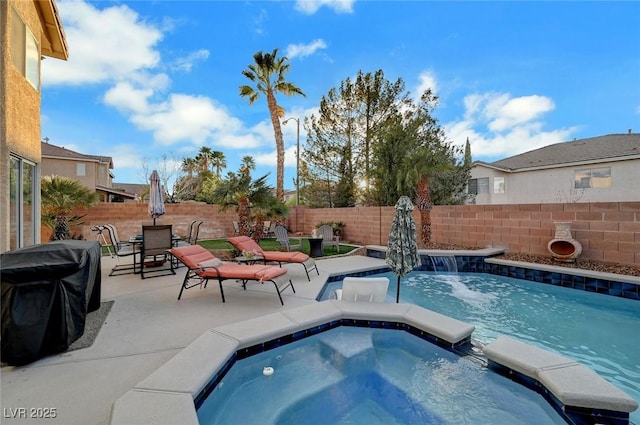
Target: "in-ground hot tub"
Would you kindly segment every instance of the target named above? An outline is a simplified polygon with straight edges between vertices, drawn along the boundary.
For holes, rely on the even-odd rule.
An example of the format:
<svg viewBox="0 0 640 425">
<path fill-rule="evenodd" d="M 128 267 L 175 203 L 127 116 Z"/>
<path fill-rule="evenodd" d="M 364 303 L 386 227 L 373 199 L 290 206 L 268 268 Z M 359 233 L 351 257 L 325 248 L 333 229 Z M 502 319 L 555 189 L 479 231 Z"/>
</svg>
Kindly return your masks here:
<svg viewBox="0 0 640 425">
<path fill-rule="evenodd" d="M 340 325 L 379 327 L 393 327 L 404 330 L 450 350 L 456 350 L 469 344 L 474 326 L 410 304 L 390 304 L 354 303 L 330 300 L 271 314 L 258 318 L 215 328 L 204 334 L 160 368 L 116 401 L 112 410 L 111 425 L 121 425 L 134 423 L 175 424 L 191 425 L 199 423 L 195 407 L 201 397 L 218 383 L 237 359 L 266 351 Z M 578 365 L 568 359 L 503 337 L 484 348 L 492 367 L 539 391 L 558 409 L 575 410 L 585 423 L 594 423 L 603 413 L 616 419 L 616 424 L 628 423 L 628 413 L 638 408 L 635 401 L 584 366 Z"/>
</svg>

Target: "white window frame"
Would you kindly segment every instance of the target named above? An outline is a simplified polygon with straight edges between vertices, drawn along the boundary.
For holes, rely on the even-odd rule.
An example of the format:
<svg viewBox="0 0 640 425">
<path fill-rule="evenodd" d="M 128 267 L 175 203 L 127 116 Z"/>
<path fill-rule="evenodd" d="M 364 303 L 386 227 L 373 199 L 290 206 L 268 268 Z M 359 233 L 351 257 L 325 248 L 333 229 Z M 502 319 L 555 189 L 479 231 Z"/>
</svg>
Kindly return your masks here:
<svg viewBox="0 0 640 425">
<path fill-rule="evenodd" d="M 36 91 L 40 91 L 40 60 L 41 56 L 39 43 L 16 9 L 12 7 L 11 53 L 12 63 L 31 85 L 33 86 Z"/>
<path fill-rule="evenodd" d="M 609 189 L 612 185 L 612 180 L 611 167 L 592 167 L 586 168 L 576 169 L 574 173 L 574 189 Z M 605 177 L 598 177 L 599 174 L 603 174 Z"/>
<path fill-rule="evenodd" d="M 10 206 L 11 210 L 9 219 L 11 232 L 9 249 L 15 249 L 33 245 L 39 242 L 40 223 L 39 204 L 40 194 L 38 177 L 39 173 L 37 164 L 33 162 L 26 160 L 16 155 L 10 154 Z M 30 187 L 27 187 L 25 183 L 30 180 Z M 31 170 L 30 177 L 24 174 Z M 30 193 L 29 200 L 24 196 Z"/>
<path fill-rule="evenodd" d="M 493 186 L 493 192 L 497 194 L 501 194 L 505 193 L 505 178 L 503 177 L 494 177 Z"/>
<path fill-rule="evenodd" d="M 86 164 L 84 163 L 77 163 L 76 166 L 76 176 L 81 177 L 87 176 L 86 175 Z"/>
</svg>

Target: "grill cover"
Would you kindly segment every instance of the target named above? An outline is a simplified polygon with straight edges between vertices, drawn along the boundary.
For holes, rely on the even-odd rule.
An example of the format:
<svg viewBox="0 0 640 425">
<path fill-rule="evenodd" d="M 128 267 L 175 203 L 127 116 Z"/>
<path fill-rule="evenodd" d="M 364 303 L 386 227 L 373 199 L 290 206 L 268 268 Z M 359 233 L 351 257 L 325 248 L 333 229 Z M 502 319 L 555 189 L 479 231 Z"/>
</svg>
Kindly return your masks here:
<svg viewBox="0 0 640 425">
<path fill-rule="evenodd" d="M 65 240 L 36 245 L 3 253 L 0 257 L 1 292 L 1 351 L 2 361 L 11 365 L 19 365 L 29 363 L 46 355 L 65 351 L 68 347 L 84 333 L 86 314 L 100 308 L 101 268 L 101 247 L 97 241 L 87 241 Z"/>
</svg>

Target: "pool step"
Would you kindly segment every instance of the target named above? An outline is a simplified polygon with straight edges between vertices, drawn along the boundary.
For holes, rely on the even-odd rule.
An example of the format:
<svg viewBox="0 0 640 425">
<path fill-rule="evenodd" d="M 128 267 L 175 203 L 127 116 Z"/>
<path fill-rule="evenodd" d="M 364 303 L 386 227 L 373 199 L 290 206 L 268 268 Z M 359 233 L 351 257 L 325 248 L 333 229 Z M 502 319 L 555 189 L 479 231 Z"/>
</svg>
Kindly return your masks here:
<svg viewBox="0 0 640 425">
<path fill-rule="evenodd" d="M 322 356 L 330 360 L 331 364 L 340 372 L 346 374 L 352 374 L 369 369 L 375 362 L 375 352 L 371 333 L 352 332 L 356 329 L 345 328 L 344 331 L 330 337 L 324 337 L 320 339 Z"/>
</svg>

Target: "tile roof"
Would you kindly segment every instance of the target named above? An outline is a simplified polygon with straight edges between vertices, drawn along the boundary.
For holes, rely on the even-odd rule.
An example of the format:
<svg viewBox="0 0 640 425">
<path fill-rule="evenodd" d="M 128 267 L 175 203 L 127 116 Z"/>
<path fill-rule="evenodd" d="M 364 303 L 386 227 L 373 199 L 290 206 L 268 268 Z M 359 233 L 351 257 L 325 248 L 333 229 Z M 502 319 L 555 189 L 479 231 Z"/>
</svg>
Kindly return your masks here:
<svg viewBox="0 0 640 425">
<path fill-rule="evenodd" d="M 633 157 L 640 158 L 640 133 L 629 133 L 627 134 L 614 134 L 558 143 L 490 163 L 479 161 L 477 163 L 507 170 L 514 170 L 559 165 L 571 163 L 608 160 L 615 159 L 619 160 L 625 157 Z"/>
<path fill-rule="evenodd" d="M 49 143 L 41 142 L 41 155 L 44 157 L 51 157 L 68 159 L 73 160 L 85 160 L 95 161 L 103 163 L 109 163 L 109 168 L 113 170 L 113 162 L 112 157 L 106 156 L 86 155 L 61 147 Z"/>
</svg>

